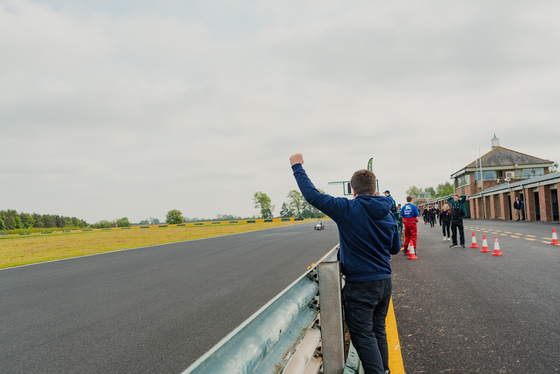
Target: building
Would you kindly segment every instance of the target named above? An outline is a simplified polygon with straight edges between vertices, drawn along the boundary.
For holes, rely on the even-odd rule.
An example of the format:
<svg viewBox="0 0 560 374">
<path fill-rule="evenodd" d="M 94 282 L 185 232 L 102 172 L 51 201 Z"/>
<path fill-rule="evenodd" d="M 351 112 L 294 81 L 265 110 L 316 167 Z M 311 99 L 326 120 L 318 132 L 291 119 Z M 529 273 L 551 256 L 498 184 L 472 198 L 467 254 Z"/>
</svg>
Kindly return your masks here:
<svg viewBox="0 0 560 374">
<path fill-rule="evenodd" d="M 525 220 L 547 222 L 559 221 L 558 192 L 560 188 L 560 173 L 556 172 L 533 178 L 524 179 L 514 183 L 509 183 L 503 184 L 484 190 L 469 197 L 470 214 L 471 218 L 478 219 L 489 219 L 514 220 L 514 210 L 513 205 L 517 196 L 524 204 L 523 214 Z"/>
<path fill-rule="evenodd" d="M 524 203 L 525 207 L 524 211 L 526 219 L 530 221 L 549 221 L 558 220 L 558 196 L 557 191 L 560 180 L 560 174 L 550 173 L 551 169 L 555 172 L 558 165 L 552 161 L 536 157 L 505 148 L 500 146 L 498 139 L 495 134 L 491 141 L 492 147 L 490 151 L 450 176 L 454 181 L 455 193 L 466 196 L 468 201 L 466 205 L 468 216 L 475 219 L 498 219 L 511 220 L 515 198 L 519 197 Z M 432 204 L 443 205 L 448 197 L 427 202 L 421 205 Z"/>
<path fill-rule="evenodd" d="M 454 182 L 456 194 L 470 196 L 504 183 L 513 183 L 522 180 L 542 176 L 549 173 L 549 168 L 553 167 L 554 162 L 525 154 L 499 146 L 499 140 L 494 134 L 491 151 L 451 175 Z"/>
</svg>

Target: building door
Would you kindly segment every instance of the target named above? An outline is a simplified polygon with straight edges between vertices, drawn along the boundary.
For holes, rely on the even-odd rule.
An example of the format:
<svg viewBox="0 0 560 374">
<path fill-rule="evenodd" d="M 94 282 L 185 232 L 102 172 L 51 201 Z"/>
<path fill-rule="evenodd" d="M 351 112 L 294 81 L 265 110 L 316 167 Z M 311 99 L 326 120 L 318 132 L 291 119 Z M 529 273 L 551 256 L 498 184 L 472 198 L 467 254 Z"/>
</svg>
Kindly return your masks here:
<svg viewBox="0 0 560 374">
<path fill-rule="evenodd" d="M 534 199 L 535 213 L 535 217 L 536 221 L 540 221 L 540 207 L 539 194 L 538 192 L 534 192 Z"/>
<path fill-rule="evenodd" d="M 553 221 L 559 221 L 559 215 L 558 198 L 558 194 L 557 189 L 553 189 L 555 190 L 550 190 L 551 196 L 552 209 Z"/>
</svg>

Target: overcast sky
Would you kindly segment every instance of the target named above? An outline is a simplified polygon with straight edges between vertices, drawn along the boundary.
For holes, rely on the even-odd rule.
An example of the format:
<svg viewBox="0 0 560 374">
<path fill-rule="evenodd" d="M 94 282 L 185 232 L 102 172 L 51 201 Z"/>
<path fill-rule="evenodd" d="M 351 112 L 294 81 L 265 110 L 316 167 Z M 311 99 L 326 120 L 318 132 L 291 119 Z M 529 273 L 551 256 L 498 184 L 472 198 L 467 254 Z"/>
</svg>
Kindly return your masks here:
<svg viewBox="0 0 560 374">
<path fill-rule="evenodd" d="M 342 189 L 327 182 L 348 180 L 355 170 L 365 168 L 371 156 L 382 190 L 389 189 L 400 204 L 409 186 L 428 187 L 449 181 L 450 174 L 469 164 L 479 152 L 488 153 L 495 132 L 503 147 L 554 161 L 560 159 L 560 104 L 560 1 L 419 1 L 240 0 L 148 1 L 136 0 L 79 2 L 72 0 L 0 0 L 0 209 L 15 209 L 19 212 L 76 216 L 90 222 L 127 217 L 134 223 L 152 216 L 164 221 L 167 210 L 178 209 L 187 217 L 214 218 L 217 214 L 258 215 L 251 198 L 257 190 L 271 196 L 277 215 L 289 191 L 297 188 L 289 166 L 289 155 L 301 151 L 305 160 L 304 166 L 316 186 L 334 195 L 342 195 Z"/>
</svg>

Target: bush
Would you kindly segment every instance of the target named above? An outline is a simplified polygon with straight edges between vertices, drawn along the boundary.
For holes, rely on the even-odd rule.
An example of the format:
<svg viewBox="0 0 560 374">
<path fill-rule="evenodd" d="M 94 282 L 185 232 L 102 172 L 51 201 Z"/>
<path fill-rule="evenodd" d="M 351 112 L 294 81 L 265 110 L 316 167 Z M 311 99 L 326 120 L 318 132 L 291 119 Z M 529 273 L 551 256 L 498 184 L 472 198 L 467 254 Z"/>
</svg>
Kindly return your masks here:
<svg viewBox="0 0 560 374">
<path fill-rule="evenodd" d="M 167 216 L 166 221 L 167 224 L 179 224 L 184 222 L 184 220 L 181 212 L 180 211 L 175 209 L 167 212 Z"/>
</svg>

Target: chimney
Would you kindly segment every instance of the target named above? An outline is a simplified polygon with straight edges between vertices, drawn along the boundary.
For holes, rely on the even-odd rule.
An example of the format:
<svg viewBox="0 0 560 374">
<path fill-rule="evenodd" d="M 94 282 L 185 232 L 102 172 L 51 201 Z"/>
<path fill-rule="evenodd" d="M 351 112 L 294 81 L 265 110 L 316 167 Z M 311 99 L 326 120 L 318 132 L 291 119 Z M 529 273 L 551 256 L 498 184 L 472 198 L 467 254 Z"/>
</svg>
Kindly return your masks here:
<svg viewBox="0 0 560 374">
<path fill-rule="evenodd" d="M 500 146 L 499 141 L 499 140 L 496 136 L 496 134 L 494 134 L 494 138 L 491 141 L 492 146 L 491 149 L 493 150 L 498 147 Z"/>
</svg>

